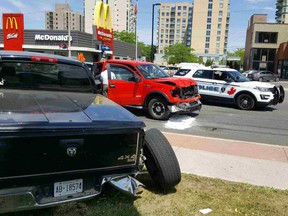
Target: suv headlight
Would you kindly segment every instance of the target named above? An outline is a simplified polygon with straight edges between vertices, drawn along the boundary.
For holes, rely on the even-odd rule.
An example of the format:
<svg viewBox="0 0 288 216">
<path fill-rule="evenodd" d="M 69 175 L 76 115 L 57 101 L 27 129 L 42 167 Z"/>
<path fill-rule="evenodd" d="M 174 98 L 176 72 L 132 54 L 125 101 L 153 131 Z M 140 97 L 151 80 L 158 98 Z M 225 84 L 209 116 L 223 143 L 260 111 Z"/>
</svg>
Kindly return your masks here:
<svg viewBox="0 0 288 216">
<path fill-rule="evenodd" d="M 261 87 L 256 87 L 253 89 L 256 89 L 262 92 L 270 92 L 270 89 L 269 88 Z"/>
</svg>

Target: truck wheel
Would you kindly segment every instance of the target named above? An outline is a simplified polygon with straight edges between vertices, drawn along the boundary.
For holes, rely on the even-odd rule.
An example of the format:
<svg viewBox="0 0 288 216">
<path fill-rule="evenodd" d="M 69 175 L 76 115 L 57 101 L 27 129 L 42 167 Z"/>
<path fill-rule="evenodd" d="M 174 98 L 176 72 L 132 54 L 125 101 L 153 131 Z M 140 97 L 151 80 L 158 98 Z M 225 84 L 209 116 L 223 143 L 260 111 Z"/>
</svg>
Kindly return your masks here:
<svg viewBox="0 0 288 216">
<path fill-rule="evenodd" d="M 167 120 L 170 116 L 171 114 L 169 109 L 168 108 L 167 103 L 164 99 L 160 98 L 152 98 L 148 104 L 148 111 L 151 117 L 158 120 Z"/>
<path fill-rule="evenodd" d="M 253 97 L 251 95 L 247 94 L 242 94 L 238 96 L 236 101 L 238 108 L 239 108 L 243 110 L 249 110 L 253 109 L 254 105 L 255 107 L 255 102 Z"/>
<path fill-rule="evenodd" d="M 146 167 L 152 179 L 156 186 L 160 189 L 171 189 L 181 181 L 181 174 L 179 164 L 176 156 L 169 142 L 163 134 L 157 129 L 153 128 L 146 131 L 145 140 L 143 148 L 143 153 L 146 159 L 145 162 Z"/>
</svg>

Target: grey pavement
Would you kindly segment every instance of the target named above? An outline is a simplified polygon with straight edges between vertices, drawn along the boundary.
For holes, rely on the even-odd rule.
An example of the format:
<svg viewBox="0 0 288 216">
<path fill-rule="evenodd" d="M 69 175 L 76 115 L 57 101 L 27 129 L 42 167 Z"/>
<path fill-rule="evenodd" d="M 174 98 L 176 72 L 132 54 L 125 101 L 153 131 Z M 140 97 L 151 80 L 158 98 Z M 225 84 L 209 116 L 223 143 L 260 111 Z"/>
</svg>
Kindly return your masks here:
<svg viewBox="0 0 288 216">
<path fill-rule="evenodd" d="M 260 143 L 246 142 L 231 140 L 196 136 L 162 132 L 172 145 L 180 164 L 181 172 L 193 174 L 237 182 L 241 182 L 261 186 L 266 186 L 281 189 L 288 189 L 288 147 L 262 144 Z"/>
</svg>

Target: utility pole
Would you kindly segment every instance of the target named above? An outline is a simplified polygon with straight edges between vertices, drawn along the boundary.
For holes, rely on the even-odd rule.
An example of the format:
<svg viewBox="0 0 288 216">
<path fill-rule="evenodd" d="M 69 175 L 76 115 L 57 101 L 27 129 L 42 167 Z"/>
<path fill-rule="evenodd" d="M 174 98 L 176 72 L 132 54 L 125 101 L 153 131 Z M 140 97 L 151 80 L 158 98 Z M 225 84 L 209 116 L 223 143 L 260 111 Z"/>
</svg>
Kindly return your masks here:
<svg viewBox="0 0 288 216">
<path fill-rule="evenodd" d="M 68 5 L 68 57 L 71 58 L 71 11 L 70 0 L 65 0 Z"/>
</svg>

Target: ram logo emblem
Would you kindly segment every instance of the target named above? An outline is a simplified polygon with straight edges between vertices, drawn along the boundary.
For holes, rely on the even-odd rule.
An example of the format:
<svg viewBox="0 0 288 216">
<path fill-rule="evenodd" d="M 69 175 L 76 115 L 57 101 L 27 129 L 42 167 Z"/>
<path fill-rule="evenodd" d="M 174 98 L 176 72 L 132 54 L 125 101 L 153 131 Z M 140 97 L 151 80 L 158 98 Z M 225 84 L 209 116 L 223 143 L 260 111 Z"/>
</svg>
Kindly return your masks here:
<svg viewBox="0 0 288 216">
<path fill-rule="evenodd" d="M 77 152 L 77 148 L 75 147 L 70 147 L 68 148 L 67 149 L 67 155 L 70 157 L 74 157 L 75 156 Z"/>
</svg>

